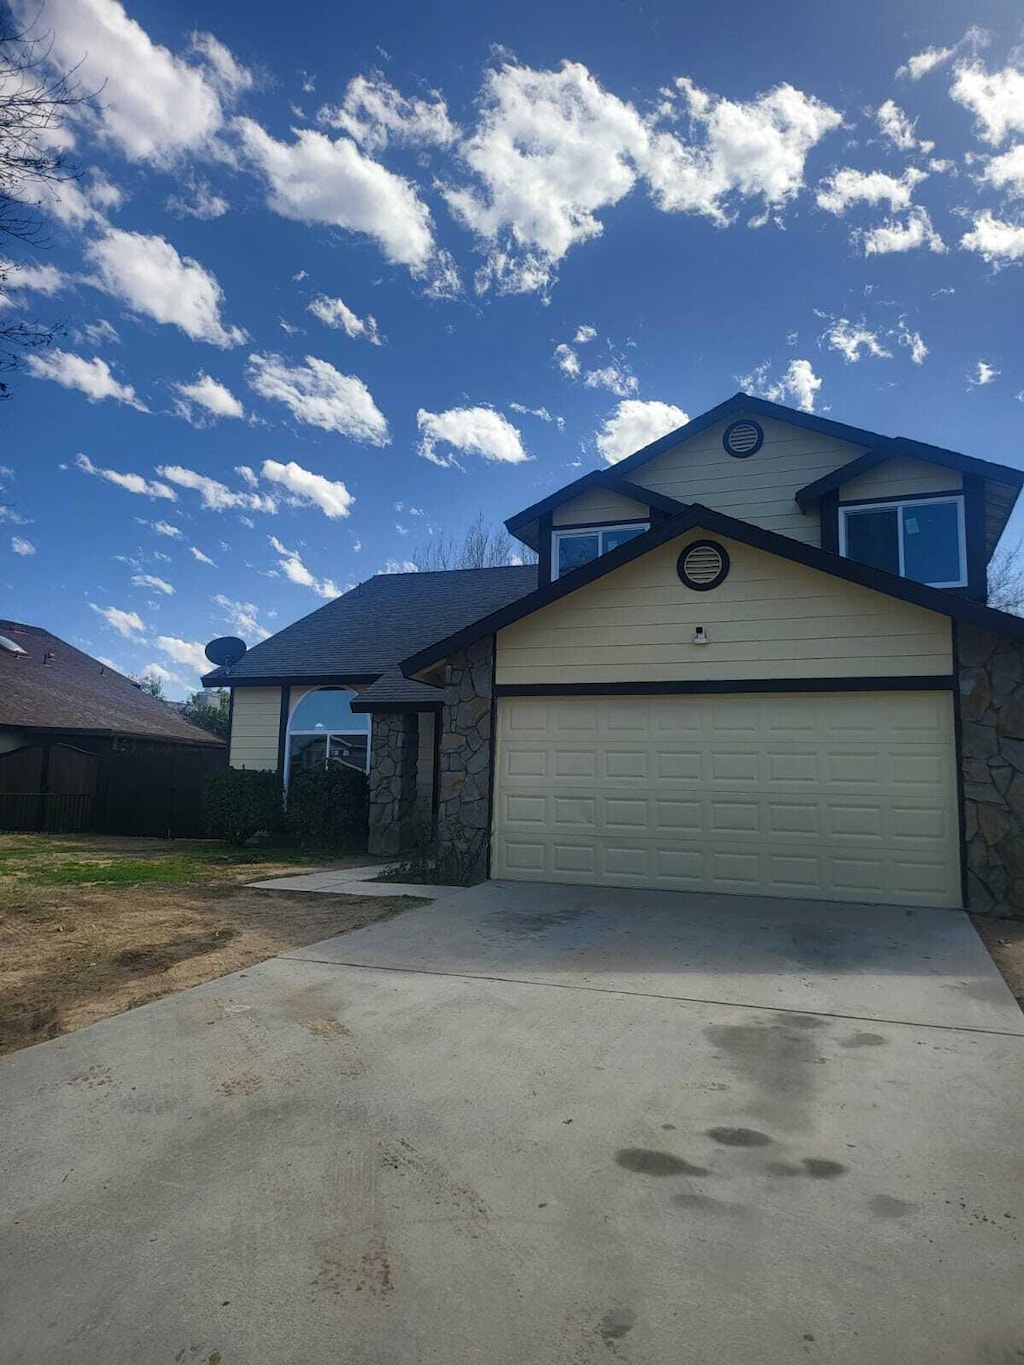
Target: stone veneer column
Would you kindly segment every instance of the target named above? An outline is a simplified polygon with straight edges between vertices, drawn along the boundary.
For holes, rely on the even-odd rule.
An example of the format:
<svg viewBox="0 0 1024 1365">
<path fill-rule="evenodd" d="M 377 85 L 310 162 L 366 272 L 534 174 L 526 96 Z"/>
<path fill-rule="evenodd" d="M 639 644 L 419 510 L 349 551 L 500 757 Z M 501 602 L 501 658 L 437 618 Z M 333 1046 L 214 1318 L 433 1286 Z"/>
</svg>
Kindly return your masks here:
<svg viewBox="0 0 1024 1365">
<path fill-rule="evenodd" d="M 439 863 L 450 874 L 466 880 L 486 877 L 490 822 L 491 710 L 494 640 L 488 636 L 449 658 L 445 665 L 443 707 L 439 719 L 441 726 L 437 850 Z"/>
<path fill-rule="evenodd" d="M 371 757 L 369 777 L 369 852 L 384 856 L 392 856 L 409 849 L 415 836 L 416 779 L 418 746 L 418 718 L 415 712 L 373 713 L 371 724 Z"/>
<path fill-rule="evenodd" d="M 961 623 L 956 626 L 958 682 L 961 710 L 961 753 L 969 910 L 1019 916 L 1024 912 L 1024 645 Z"/>
</svg>

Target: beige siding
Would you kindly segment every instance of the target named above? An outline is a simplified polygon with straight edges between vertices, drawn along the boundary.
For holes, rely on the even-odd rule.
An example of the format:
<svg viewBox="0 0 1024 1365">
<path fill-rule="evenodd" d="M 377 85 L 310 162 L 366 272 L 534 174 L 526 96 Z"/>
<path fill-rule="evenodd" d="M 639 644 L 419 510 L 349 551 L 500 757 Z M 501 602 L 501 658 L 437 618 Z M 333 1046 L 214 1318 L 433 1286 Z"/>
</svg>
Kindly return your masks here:
<svg viewBox="0 0 1024 1365">
<path fill-rule="evenodd" d="M 553 525 L 589 524 L 600 522 L 646 519 L 649 514 L 649 507 L 607 489 L 593 489 L 585 492 L 579 497 L 558 507 L 553 514 Z"/>
<path fill-rule="evenodd" d="M 435 717 L 432 712 L 418 714 L 418 732 L 419 738 L 417 758 L 417 813 L 419 818 L 429 820 L 432 814 L 434 769 L 434 735 Z"/>
<path fill-rule="evenodd" d="M 230 747 L 230 763 L 232 767 L 277 770 L 281 697 L 280 688 L 254 688 L 236 687 L 234 691 L 234 698 Z"/>
<path fill-rule="evenodd" d="M 676 558 L 687 543 L 707 536 L 698 530 L 672 541 L 498 632 L 497 681 L 502 684 L 855 676 L 940 675 L 952 673 L 950 624 L 948 618 L 724 538 L 732 569 L 720 587 L 705 593 L 689 591 L 677 578 Z M 696 647 L 691 639 L 696 625 L 704 625 L 711 643 Z"/>
<path fill-rule="evenodd" d="M 959 472 L 940 466 L 909 459 L 900 458 L 885 462 L 841 487 L 839 491 L 840 501 L 848 503 L 863 499 L 894 498 L 961 490 L 963 478 Z"/>
<path fill-rule="evenodd" d="M 728 423 L 724 422 L 697 435 L 630 473 L 632 481 L 685 502 L 698 502 L 751 523 L 815 545 L 820 545 L 820 524 L 816 507 L 809 516 L 801 513 L 794 499 L 797 490 L 864 453 L 865 448 L 833 439 L 785 423 L 758 419 L 764 431 L 763 445 L 753 456 L 741 460 L 727 454 L 721 440 Z"/>
</svg>

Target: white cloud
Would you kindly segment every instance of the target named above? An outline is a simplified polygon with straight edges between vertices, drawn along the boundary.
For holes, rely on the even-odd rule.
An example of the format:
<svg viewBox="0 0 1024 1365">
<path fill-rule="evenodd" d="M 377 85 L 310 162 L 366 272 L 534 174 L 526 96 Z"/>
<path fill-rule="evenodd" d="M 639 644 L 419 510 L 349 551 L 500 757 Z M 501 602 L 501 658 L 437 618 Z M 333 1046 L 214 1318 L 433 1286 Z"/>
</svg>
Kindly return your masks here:
<svg viewBox="0 0 1024 1365">
<path fill-rule="evenodd" d="M 951 98 L 973 112 L 976 119 L 976 129 L 978 137 L 993 145 L 999 145 L 1009 134 L 1024 132 L 1024 72 L 1010 65 L 999 71 L 990 73 L 977 60 L 958 65 L 950 93 Z"/>
<path fill-rule="evenodd" d="M 4 277 L 3 287 L 6 292 L 27 291 L 52 296 L 66 287 L 68 280 L 58 268 L 48 264 L 36 265 L 0 260 L 0 276 Z M 0 298 L 0 308 L 4 301 Z"/>
<path fill-rule="evenodd" d="M 102 607 L 90 602 L 91 609 L 103 617 L 112 628 L 125 638 L 132 638 L 144 631 L 145 627 L 140 617 L 134 611 L 127 611 L 113 607 Z"/>
<path fill-rule="evenodd" d="M 596 434 L 596 444 L 599 452 L 607 464 L 614 464 L 688 422 L 689 415 L 677 406 L 656 400 L 646 401 L 628 399 L 619 403 Z"/>
<path fill-rule="evenodd" d="M 391 142 L 400 145 L 449 147 L 455 140 L 459 131 L 449 118 L 444 98 L 437 92 L 431 92 L 431 99 L 405 98 L 381 76 L 368 78 L 361 75 L 351 80 L 340 105 L 323 105 L 318 114 L 318 121 L 342 130 L 371 153 L 383 149 Z"/>
<path fill-rule="evenodd" d="M 177 527 L 165 521 L 162 520 L 151 523 L 152 529 L 158 534 L 165 537 L 174 539 L 182 536 L 181 530 Z"/>
<path fill-rule="evenodd" d="M 912 330 L 907 325 L 902 317 L 897 324 L 897 338 L 900 345 L 909 349 L 911 359 L 914 364 L 921 365 L 927 357 L 929 350 L 920 333 Z"/>
<path fill-rule="evenodd" d="M 306 223 L 322 223 L 363 234 L 375 241 L 388 261 L 408 267 L 415 277 L 428 279 L 439 293 L 451 284 L 452 263 L 435 248 L 431 215 L 412 183 L 364 155 L 352 140 L 342 136 L 333 141 L 319 131 L 298 129 L 291 145 L 276 140 L 254 121 L 240 118 L 236 124 L 249 159 L 262 173 L 269 187 L 268 206 L 283 217 Z"/>
<path fill-rule="evenodd" d="M 159 466 L 157 472 L 161 477 L 178 486 L 199 492 L 203 507 L 216 511 L 241 509 L 272 514 L 276 512 L 277 506 L 273 499 L 260 493 L 235 491 L 220 481 L 182 466 Z"/>
<path fill-rule="evenodd" d="M 222 347 L 238 345 L 246 339 L 244 331 L 236 327 L 224 327 L 220 314 L 224 294 L 215 277 L 198 262 L 188 257 L 183 257 L 162 237 L 112 229 L 86 247 L 86 256 L 98 267 L 99 275 L 90 283 L 121 300 L 132 311 L 152 318 L 159 323 L 176 325 L 191 338 Z"/>
<path fill-rule="evenodd" d="M 211 599 L 223 612 L 224 618 L 239 635 L 248 640 L 255 639 L 260 640 L 268 638 L 273 633 L 258 621 L 259 609 L 255 604 L 236 601 L 222 594 L 217 594 Z"/>
<path fill-rule="evenodd" d="M 1024 226 L 996 219 L 990 211 L 986 210 L 975 218 L 972 230 L 962 236 L 960 244 L 963 249 L 979 253 L 989 264 L 1000 265 L 1024 260 Z"/>
<path fill-rule="evenodd" d="M 180 674 L 166 667 L 157 661 L 151 661 L 142 666 L 138 673 L 140 678 L 154 678 L 159 681 L 164 689 L 185 693 L 194 687 L 194 683 Z"/>
<path fill-rule="evenodd" d="M 175 406 L 179 414 L 194 423 L 197 417 L 193 405 L 200 407 L 213 417 L 243 418 L 245 414 L 243 406 L 227 387 L 201 371 L 191 383 L 175 383 L 171 386 L 176 390 L 179 396 Z"/>
<path fill-rule="evenodd" d="M 94 346 L 105 344 L 120 344 L 121 340 L 120 335 L 110 322 L 101 318 L 95 322 L 82 325 L 74 331 L 73 338 L 77 344 L 88 344 Z"/>
<path fill-rule="evenodd" d="M 132 472 L 123 473 L 109 468 L 97 467 L 83 452 L 75 456 L 75 466 L 83 472 L 108 481 L 134 494 L 174 502 L 178 499 L 175 491 L 166 484 Z"/>
<path fill-rule="evenodd" d="M 895 73 L 897 77 L 905 77 L 916 81 L 933 69 L 945 63 L 953 56 L 955 51 L 955 47 L 930 47 L 909 58 L 906 64 L 899 67 Z"/>
<path fill-rule="evenodd" d="M 341 595 L 341 589 L 330 579 L 317 579 L 302 561 L 298 551 L 288 549 L 276 537 L 269 537 L 271 545 L 281 557 L 278 562 L 282 573 L 293 583 L 313 589 L 321 598 L 332 599 Z"/>
<path fill-rule="evenodd" d="M 999 376 L 1000 371 L 983 360 L 978 360 L 973 370 L 968 373 L 968 383 L 970 387 L 979 387 L 992 383 Z"/>
<path fill-rule="evenodd" d="M 262 468 L 263 478 L 288 490 L 292 495 L 290 501 L 294 504 L 305 504 L 318 507 L 328 518 L 335 519 L 348 516 L 355 500 L 343 482 L 330 480 L 323 476 L 304 469 L 294 461 L 284 464 L 267 459 Z"/>
<path fill-rule="evenodd" d="M 212 567 L 216 567 L 216 562 L 196 546 L 190 546 L 189 549 L 193 558 L 199 562 Z"/>
<path fill-rule="evenodd" d="M 446 468 L 458 464 L 455 454 L 444 456 L 437 454 L 436 447 L 441 443 L 461 455 L 476 455 L 488 461 L 514 464 L 526 461 L 530 458 L 525 450 L 519 430 L 500 413 L 487 406 L 473 406 L 434 413 L 421 409 L 417 412 L 417 422 L 421 435 L 418 454 L 436 464 Z"/>
<path fill-rule="evenodd" d="M 919 140 L 916 134 L 916 120 L 913 120 L 890 98 L 878 108 L 875 114 L 875 118 L 881 132 L 899 149 L 905 151 L 919 150 L 925 154 L 933 150 L 935 144 L 931 141 Z"/>
<path fill-rule="evenodd" d="M 736 210 L 729 205 L 730 196 L 762 199 L 764 208 L 755 225 L 778 213 L 803 187 L 806 157 L 812 148 L 843 121 L 840 113 L 821 101 L 784 83 L 746 103 L 738 103 L 703 91 L 685 76 L 675 81 L 675 92 L 665 92 L 681 101 L 695 139 L 700 132 L 704 144 L 686 143 L 664 132 L 654 138 L 647 167 L 656 203 L 665 210 L 702 213 L 722 225 L 732 220 Z"/>
<path fill-rule="evenodd" d="M 256 82 L 253 73 L 239 62 L 225 45 L 210 32 L 193 32 L 190 48 L 208 63 L 210 77 L 224 95 L 230 98 L 253 88 Z"/>
<path fill-rule="evenodd" d="M 353 339 L 364 338 L 374 345 L 381 345 L 381 339 L 375 318 L 371 315 L 361 318 L 345 304 L 342 299 L 320 295 L 307 305 L 307 310 L 331 328 L 341 328 Z"/>
<path fill-rule="evenodd" d="M 166 164 L 184 152 L 198 150 L 209 144 L 223 122 L 222 97 L 229 93 L 220 68 L 193 66 L 150 39 L 144 29 L 127 14 L 118 0 L 48 0 L 45 16 L 52 64 L 62 70 L 75 69 L 79 85 L 86 91 L 97 92 L 92 117 L 102 137 L 118 146 L 129 160 Z M 22 21 L 38 19 L 38 7 L 30 0 L 16 0 L 15 9 Z M 209 62 L 213 57 L 209 49 L 204 54 Z M 221 53 L 228 51 L 213 39 Z"/>
<path fill-rule="evenodd" d="M 794 404 L 802 411 L 813 412 L 816 396 L 822 385 L 822 381 L 814 372 L 811 363 L 805 359 L 794 359 L 777 381 L 770 380 L 770 363 L 765 363 L 740 380 L 741 389 L 759 394 L 770 401 L 782 404 Z"/>
<path fill-rule="evenodd" d="M 597 328 L 588 324 L 583 324 L 578 327 L 573 338 L 574 343 L 582 345 L 593 341 L 597 335 Z"/>
<path fill-rule="evenodd" d="M 342 374 L 326 361 L 306 355 L 304 365 L 292 365 L 278 355 L 250 355 L 247 376 L 250 386 L 263 397 L 284 403 L 300 422 L 379 446 L 387 445 L 390 440 L 387 421 L 377 407 L 365 383 L 357 377 Z"/>
<path fill-rule="evenodd" d="M 863 232 L 862 238 L 865 255 L 900 253 L 923 247 L 938 253 L 945 252 L 947 248 L 933 226 L 927 212 L 923 207 L 915 206 L 909 210 L 906 220 L 902 223 L 892 220 L 881 226 Z"/>
<path fill-rule="evenodd" d="M 25 557 L 34 555 L 37 549 L 33 543 L 22 537 L 15 535 L 11 539 L 11 549 L 17 555 Z"/>
<path fill-rule="evenodd" d="M 637 392 L 639 386 L 636 377 L 621 365 L 613 363 L 606 366 L 588 371 L 584 377 L 584 383 L 587 387 L 605 389 L 619 397 L 626 397 Z"/>
<path fill-rule="evenodd" d="M 1020 143 L 1005 153 L 991 159 L 983 172 L 983 179 L 998 188 L 1006 190 L 1012 197 L 1024 197 L 1024 143 Z"/>
<path fill-rule="evenodd" d="M 198 642 L 190 642 L 177 637 L 161 635 L 154 640 L 156 646 L 176 663 L 185 665 L 201 675 L 212 670 L 213 666 L 206 658 L 204 646 Z"/>
<path fill-rule="evenodd" d="M 37 378 L 51 380 L 66 388 L 82 391 L 92 403 L 109 397 L 143 412 L 149 411 L 137 396 L 133 387 L 117 380 L 106 361 L 99 357 L 89 360 L 67 351 L 55 349 L 50 351 L 28 355 L 26 362 L 30 374 Z"/>
<path fill-rule="evenodd" d="M 394 574 L 414 573 L 419 572 L 418 565 L 411 561 L 400 561 L 393 559 L 388 559 L 383 568 L 378 572 L 389 575 Z"/>
<path fill-rule="evenodd" d="M 162 578 L 152 575 L 139 573 L 133 576 L 131 581 L 134 586 L 147 587 L 167 595 L 173 595 L 175 590 L 171 584 Z"/>
<path fill-rule="evenodd" d="M 891 358 L 891 352 L 885 349 L 876 333 L 867 328 L 863 322 L 855 323 L 845 318 L 833 318 L 830 322 L 821 339 L 832 349 L 840 352 L 847 363 L 856 363 L 865 355 L 877 358 Z"/>
<path fill-rule="evenodd" d="M 863 172 L 850 168 L 843 168 L 822 181 L 815 199 L 820 208 L 839 216 L 843 215 L 852 204 L 861 202 L 873 205 L 886 203 L 895 212 L 910 207 L 914 187 L 928 177 L 925 172 L 910 167 L 900 178 L 879 171 Z"/>
<path fill-rule="evenodd" d="M 567 343 L 561 343 L 555 347 L 554 355 L 560 369 L 571 378 L 579 378 L 581 371 L 580 361 L 575 351 Z"/>
<path fill-rule="evenodd" d="M 561 433 L 565 428 L 565 418 L 559 415 L 553 414 L 545 407 L 533 408 L 517 402 L 510 402 L 508 406 L 511 410 L 523 415 L 533 416 L 547 423 L 554 423 Z"/>
<path fill-rule="evenodd" d="M 168 196 L 164 206 L 172 213 L 180 217 L 191 217 L 204 221 L 216 219 L 227 213 L 230 206 L 227 200 L 214 192 L 208 182 L 202 179 L 196 179 L 188 187 L 187 193 Z"/>
</svg>

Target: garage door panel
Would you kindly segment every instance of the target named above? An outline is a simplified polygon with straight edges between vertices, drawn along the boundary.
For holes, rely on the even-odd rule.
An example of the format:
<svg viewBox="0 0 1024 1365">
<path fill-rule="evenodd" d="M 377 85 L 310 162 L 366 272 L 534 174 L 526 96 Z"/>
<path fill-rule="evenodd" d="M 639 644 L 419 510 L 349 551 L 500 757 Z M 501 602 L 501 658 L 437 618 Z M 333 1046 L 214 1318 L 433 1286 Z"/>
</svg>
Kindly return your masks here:
<svg viewBox="0 0 1024 1365">
<path fill-rule="evenodd" d="M 498 876 L 639 886 L 942 905 L 960 904 L 952 702 L 947 694 L 898 694 L 700 697 L 502 699 L 499 705 L 493 870 Z"/>
</svg>

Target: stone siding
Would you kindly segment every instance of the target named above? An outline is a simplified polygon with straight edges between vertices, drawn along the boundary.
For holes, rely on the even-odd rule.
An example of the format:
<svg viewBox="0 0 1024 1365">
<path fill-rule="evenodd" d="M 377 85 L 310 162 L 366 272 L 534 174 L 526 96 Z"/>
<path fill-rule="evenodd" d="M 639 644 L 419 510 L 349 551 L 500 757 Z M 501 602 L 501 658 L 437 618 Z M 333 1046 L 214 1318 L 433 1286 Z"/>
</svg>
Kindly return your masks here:
<svg viewBox="0 0 1024 1365">
<path fill-rule="evenodd" d="M 393 856 L 410 849 L 416 838 L 415 826 L 417 790 L 418 716 L 413 711 L 390 714 L 372 714 L 371 757 L 369 780 L 369 852 L 383 856 Z"/>
<path fill-rule="evenodd" d="M 457 881 L 486 877 L 490 831 L 490 781 L 492 738 L 492 694 L 494 667 L 494 637 L 487 637 L 448 659 L 445 666 L 441 740 L 437 840 L 438 862 Z"/>
<path fill-rule="evenodd" d="M 957 659 L 961 717 L 961 748 L 969 910 L 1012 916 L 1024 916 L 1024 645 L 961 623 L 957 627 Z"/>
</svg>

